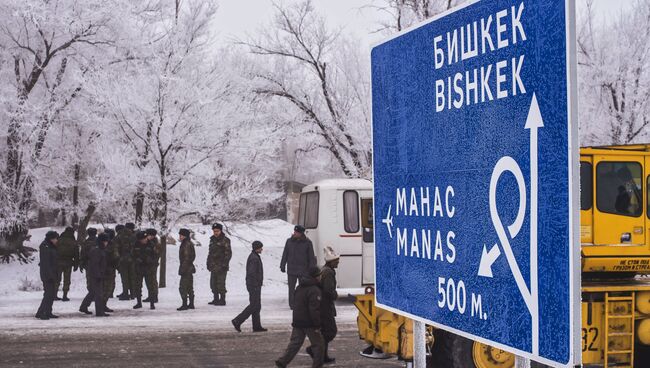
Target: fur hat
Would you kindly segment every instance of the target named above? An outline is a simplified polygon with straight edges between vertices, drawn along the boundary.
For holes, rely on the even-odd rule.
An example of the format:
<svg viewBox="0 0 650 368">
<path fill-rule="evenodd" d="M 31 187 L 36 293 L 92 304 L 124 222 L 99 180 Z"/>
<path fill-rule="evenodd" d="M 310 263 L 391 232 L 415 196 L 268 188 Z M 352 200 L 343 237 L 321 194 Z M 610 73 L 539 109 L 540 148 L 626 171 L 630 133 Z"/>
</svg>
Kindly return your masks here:
<svg viewBox="0 0 650 368">
<path fill-rule="evenodd" d="M 151 236 L 156 236 L 157 234 L 157 230 L 152 228 L 150 228 L 145 231 L 146 235 Z"/>
<path fill-rule="evenodd" d="M 97 230 L 98 229 L 90 227 L 92 228 L 87 228 L 86 232 L 89 237 L 95 237 L 97 234 Z"/>
<path fill-rule="evenodd" d="M 45 236 L 45 239 L 48 240 L 57 239 L 59 238 L 59 234 L 55 231 L 48 231 Z"/>
<path fill-rule="evenodd" d="M 146 238 L 147 234 L 143 231 L 138 231 L 136 234 L 136 240 L 138 240 L 138 241 Z"/>
<path fill-rule="evenodd" d="M 182 235 L 186 237 L 187 238 L 189 238 L 191 233 L 190 234 L 190 230 L 185 228 L 181 228 L 179 231 L 179 235 Z"/>
<path fill-rule="evenodd" d="M 318 277 L 321 273 L 321 269 L 320 268 L 316 266 L 313 266 L 308 269 L 308 274 L 309 276 L 314 278 Z"/>
<path fill-rule="evenodd" d="M 109 235 L 105 232 L 99 235 L 97 240 L 101 243 L 102 242 L 106 242 L 110 241 L 110 239 Z"/>
<path fill-rule="evenodd" d="M 135 224 L 131 222 L 129 222 L 125 224 L 125 228 L 129 229 L 130 230 L 135 230 Z"/>
<path fill-rule="evenodd" d="M 263 248 L 263 246 L 262 242 L 255 240 L 252 244 L 252 249 L 255 250 L 262 248 Z"/>
<path fill-rule="evenodd" d="M 212 226 L 212 230 L 217 229 L 221 230 L 222 232 L 223 228 L 223 225 L 219 223 L 214 223 Z"/>
<path fill-rule="evenodd" d="M 328 246 L 323 249 L 325 260 L 327 262 L 328 262 L 339 259 L 340 257 L 340 255 L 330 246 Z"/>
<path fill-rule="evenodd" d="M 305 230 L 305 228 L 304 227 L 300 225 L 296 225 L 294 228 L 294 231 L 300 233 L 304 234 Z"/>
<path fill-rule="evenodd" d="M 116 225 L 115 230 L 116 233 L 119 232 L 125 228 L 125 226 L 121 224 L 117 224 L 119 225 Z"/>
</svg>

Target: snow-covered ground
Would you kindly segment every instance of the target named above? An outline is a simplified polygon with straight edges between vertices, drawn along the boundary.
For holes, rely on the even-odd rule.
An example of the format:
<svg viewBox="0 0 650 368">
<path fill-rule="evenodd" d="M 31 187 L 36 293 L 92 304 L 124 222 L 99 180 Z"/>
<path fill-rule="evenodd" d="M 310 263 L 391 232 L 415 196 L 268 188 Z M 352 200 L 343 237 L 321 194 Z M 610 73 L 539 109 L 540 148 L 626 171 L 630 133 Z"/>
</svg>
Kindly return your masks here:
<svg viewBox="0 0 650 368">
<path fill-rule="evenodd" d="M 146 303 L 142 309 L 132 310 L 133 301 L 121 301 L 110 299 L 108 305 L 116 312 L 109 318 L 99 318 L 79 314 L 78 308 L 86 292 L 85 276 L 79 272 L 73 273 L 69 302 L 55 301 L 53 312 L 61 317 L 57 320 L 41 321 L 33 318 L 42 297 L 42 291 L 20 291 L 19 287 L 27 280 L 35 285 L 41 285 L 38 268 L 38 253 L 32 263 L 24 265 L 18 263 L 0 264 L 0 333 L 72 333 L 89 329 L 99 333 L 121 332 L 126 329 L 139 329 L 173 331 L 185 330 L 190 331 L 211 330 L 217 328 L 232 328 L 230 322 L 248 303 L 248 296 L 245 286 L 245 262 L 251 250 L 250 244 L 256 239 L 264 243 L 263 256 L 265 279 L 262 291 L 262 323 L 271 328 L 287 328 L 291 320 L 291 312 L 287 305 L 286 275 L 280 272 L 279 265 L 285 241 L 291 233 L 294 226 L 279 219 L 245 224 L 227 224 L 231 240 L 233 255 L 227 280 L 227 306 L 216 307 L 206 304 L 213 299 L 209 284 L 210 274 L 206 268 L 209 239 L 212 233 L 210 226 L 194 225 L 185 226 L 195 231 L 195 238 L 202 245 L 196 247 L 196 272 L 194 279 L 196 309 L 183 312 L 175 311 L 181 303 L 178 291 L 178 244 L 167 246 L 167 287 L 160 290 L 159 301 L 155 310 L 150 310 Z M 339 314 L 338 319 L 341 323 L 353 323 L 356 318 L 356 311 L 350 303 L 341 303 L 338 307 Z M 37 249 L 49 227 L 31 230 L 32 240 L 29 245 Z M 116 279 L 116 295 L 122 291 L 119 274 Z M 250 330 L 250 320 L 242 328 Z M 143 295 L 148 295 L 144 287 Z"/>
</svg>

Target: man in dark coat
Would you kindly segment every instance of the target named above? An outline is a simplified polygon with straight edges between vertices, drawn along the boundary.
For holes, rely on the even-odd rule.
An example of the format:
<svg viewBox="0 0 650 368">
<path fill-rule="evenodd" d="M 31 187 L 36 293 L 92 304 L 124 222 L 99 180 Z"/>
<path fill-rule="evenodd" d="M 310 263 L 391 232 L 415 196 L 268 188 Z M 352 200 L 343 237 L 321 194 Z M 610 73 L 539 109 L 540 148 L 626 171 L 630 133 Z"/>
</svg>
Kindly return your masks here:
<svg viewBox="0 0 650 368">
<path fill-rule="evenodd" d="M 136 309 L 142 308 L 142 294 L 143 278 L 147 284 L 147 285 L 151 285 L 151 280 L 149 279 L 151 275 L 151 269 L 155 268 L 155 265 L 157 261 L 154 248 L 152 243 L 150 243 L 145 232 L 140 231 L 136 233 L 136 242 L 132 249 L 132 258 L 134 262 L 136 279 L 135 280 L 135 295 L 137 299 L 137 303 L 132 309 Z M 149 297 L 150 309 L 155 309 L 155 305 L 153 300 L 157 299 L 153 289 L 149 289 Z"/>
<path fill-rule="evenodd" d="M 120 256 L 120 261 L 119 272 L 121 277 L 122 287 L 122 294 L 118 295 L 119 300 L 129 300 L 135 298 L 134 292 L 135 286 L 135 268 L 131 254 L 131 249 L 135 243 L 135 223 L 126 223 L 124 229 L 118 232 L 114 241 Z"/>
<path fill-rule="evenodd" d="M 194 301 L 193 274 L 195 273 L 196 269 L 193 263 L 195 259 L 195 252 L 194 245 L 190 238 L 190 231 L 187 229 L 179 229 L 179 239 L 181 242 L 179 249 L 179 275 L 181 276 L 179 284 L 179 290 L 182 300 L 182 306 L 176 309 L 179 311 L 183 311 L 189 309 L 194 309 Z"/>
<path fill-rule="evenodd" d="M 88 293 L 82 302 L 79 311 L 86 314 L 92 314 L 88 309 L 89 305 L 93 302 L 95 303 L 95 313 L 97 317 L 108 317 L 104 310 L 103 284 L 106 273 L 107 264 L 106 247 L 108 246 L 109 238 L 107 234 L 103 233 L 98 237 L 95 245 L 88 250 L 86 267 L 87 279 L 90 285 Z"/>
<path fill-rule="evenodd" d="M 336 360 L 328 355 L 328 348 L 329 344 L 335 337 L 337 333 L 335 300 L 338 298 L 337 289 L 336 273 L 335 269 L 338 268 L 340 256 L 330 245 L 324 249 L 325 265 L 321 268 L 320 285 L 322 295 L 321 304 L 321 331 L 324 341 L 324 364 L 334 363 Z M 312 348 L 308 346 L 307 353 L 311 356 L 313 353 Z"/>
<path fill-rule="evenodd" d="M 114 229 L 106 229 L 104 233 L 109 237 L 109 243 L 105 250 L 107 258 L 106 276 L 104 280 L 104 288 L 103 292 L 104 308 L 105 312 L 112 312 L 114 311 L 107 306 L 108 299 L 112 298 L 114 293 L 115 285 L 116 272 L 119 266 L 119 253 L 114 243 L 115 233 Z"/>
<path fill-rule="evenodd" d="M 260 321 L 261 299 L 261 288 L 263 284 L 263 265 L 260 255 L 263 249 L 263 244 L 259 241 L 252 242 L 252 251 L 247 260 L 246 267 L 246 285 L 249 295 L 249 304 L 236 318 L 231 321 L 237 331 L 241 333 L 241 325 L 252 315 L 253 332 L 265 332 L 268 330 L 263 328 Z"/>
<path fill-rule="evenodd" d="M 58 241 L 59 234 L 54 231 L 49 231 L 46 235 L 44 241 L 40 244 L 39 249 L 40 263 L 39 261 L 40 277 L 42 281 L 44 291 L 42 301 L 36 314 L 35 317 L 42 320 L 47 320 L 51 318 L 59 318 L 51 312 L 54 300 L 56 296 L 57 268 L 57 256 L 56 245 Z"/>
<path fill-rule="evenodd" d="M 213 235 L 210 239 L 209 252 L 207 259 L 207 268 L 211 273 L 210 283 L 214 298 L 209 304 L 217 306 L 222 305 L 226 305 L 226 277 L 229 269 L 229 265 L 232 255 L 230 239 L 223 234 L 223 228 L 222 224 L 216 223 L 212 225 Z"/>
<path fill-rule="evenodd" d="M 76 271 L 79 265 L 79 248 L 76 241 L 73 227 L 67 227 L 60 236 L 56 247 L 58 259 L 57 286 L 57 291 L 61 285 L 62 280 L 63 282 L 63 295 L 61 299 L 56 298 L 55 300 L 69 301 L 68 294 L 71 282 L 71 274 L 73 270 Z"/>
<path fill-rule="evenodd" d="M 304 341 L 305 337 L 309 338 L 311 344 L 312 358 L 312 367 L 322 367 L 323 363 L 323 355 L 324 343 L 323 338 L 320 332 L 321 324 L 321 314 L 320 310 L 321 302 L 321 292 L 319 285 L 320 269 L 317 267 L 311 267 L 308 271 L 307 276 L 301 278 L 299 285 L 295 292 L 295 301 L 293 312 L 292 332 L 289 344 L 283 356 L 275 361 L 276 366 L 282 368 L 286 367 L 293 359 L 300 349 Z"/>
<path fill-rule="evenodd" d="M 144 302 L 149 302 L 158 303 L 158 294 L 159 288 L 157 279 L 159 262 L 162 252 L 161 245 L 157 237 L 157 230 L 150 228 L 145 231 L 147 236 L 148 241 L 155 253 L 155 264 L 151 268 L 148 275 L 145 279 L 148 292 L 148 297 L 142 301 Z M 154 298 L 151 298 L 153 294 Z"/>
<path fill-rule="evenodd" d="M 88 228 L 86 231 L 87 237 L 85 241 L 81 244 L 80 257 L 80 266 L 81 270 L 86 272 L 86 282 L 87 290 L 89 293 L 91 288 L 89 275 L 87 270 L 88 266 L 90 250 L 97 245 L 97 228 Z"/>
<path fill-rule="evenodd" d="M 300 225 L 295 225 L 293 235 L 286 241 L 280 266 L 282 273 L 286 272 L 288 276 L 288 297 L 290 309 L 293 309 L 294 301 L 295 286 L 297 281 L 300 277 L 306 276 L 308 269 L 316 266 L 316 259 L 314 255 L 312 242 L 305 236 L 305 228 Z"/>
</svg>

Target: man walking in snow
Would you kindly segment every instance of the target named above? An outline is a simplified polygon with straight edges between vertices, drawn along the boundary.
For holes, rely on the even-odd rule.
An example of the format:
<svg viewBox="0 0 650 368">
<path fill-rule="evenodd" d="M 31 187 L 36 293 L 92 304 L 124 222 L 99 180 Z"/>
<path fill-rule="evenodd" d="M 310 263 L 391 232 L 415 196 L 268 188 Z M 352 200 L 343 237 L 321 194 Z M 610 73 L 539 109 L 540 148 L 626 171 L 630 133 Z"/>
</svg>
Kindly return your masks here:
<svg viewBox="0 0 650 368">
<path fill-rule="evenodd" d="M 58 262 L 57 281 L 57 291 L 63 281 L 63 295 L 61 299 L 55 298 L 55 300 L 69 301 L 68 294 L 70 287 L 72 270 L 77 271 L 79 264 L 79 248 L 76 241 L 73 227 L 67 227 L 60 236 L 56 247 L 57 249 Z"/>
<path fill-rule="evenodd" d="M 321 321 L 321 331 L 324 341 L 324 364 L 332 363 L 336 360 L 328 355 L 328 348 L 329 344 L 335 337 L 337 333 L 335 300 L 338 298 L 337 289 L 336 273 L 335 269 L 338 268 L 340 255 L 336 253 L 331 246 L 327 246 L 324 250 L 326 264 L 321 268 L 320 285 L 322 296 L 320 309 Z M 307 351 L 311 357 L 313 354 L 313 349 L 308 346 Z"/>
<path fill-rule="evenodd" d="M 181 242 L 179 249 L 179 275 L 181 276 L 179 284 L 179 290 L 182 301 L 182 306 L 176 309 L 179 311 L 184 311 L 190 309 L 194 309 L 194 301 L 193 274 L 197 271 L 193 263 L 195 259 L 195 252 L 194 245 L 190 238 L 190 230 L 184 228 L 179 230 L 179 239 Z"/>
<path fill-rule="evenodd" d="M 87 279 L 89 283 L 89 290 L 80 307 L 79 311 L 86 314 L 93 314 L 87 309 L 93 301 L 95 305 L 95 313 L 97 317 L 108 317 L 104 310 L 103 295 L 104 288 L 103 284 L 106 272 L 107 262 L 107 258 L 105 250 L 108 245 L 109 239 L 107 234 L 103 233 L 99 235 L 94 246 L 87 250 L 87 258 L 86 269 Z"/>
<path fill-rule="evenodd" d="M 107 259 L 107 264 L 104 282 L 103 299 L 105 312 L 112 312 L 114 311 L 107 306 L 108 299 L 112 298 L 115 287 L 116 270 L 119 268 L 119 253 L 114 243 L 115 233 L 114 229 L 107 229 L 103 232 L 108 236 L 109 241 L 105 251 Z"/>
<path fill-rule="evenodd" d="M 324 345 L 323 338 L 320 331 L 321 325 L 321 314 L 320 310 L 321 302 L 321 291 L 319 287 L 320 268 L 314 266 L 309 269 L 306 276 L 301 277 L 299 285 L 295 292 L 295 301 L 293 312 L 292 332 L 289 344 L 283 356 L 274 362 L 277 367 L 284 368 L 291 362 L 300 349 L 304 341 L 305 337 L 309 338 L 311 344 L 312 358 L 312 367 L 317 368 L 323 366 L 323 351 Z"/>
<path fill-rule="evenodd" d="M 261 299 L 261 288 L 263 284 L 263 265 L 260 255 L 263 249 L 263 244 L 259 241 L 252 242 L 252 251 L 247 260 L 246 267 L 246 285 L 249 295 L 249 304 L 236 318 L 231 321 L 237 331 L 241 333 L 241 325 L 252 315 L 253 332 L 265 332 L 268 330 L 263 328 L 260 321 Z"/>
<path fill-rule="evenodd" d="M 294 303 L 294 294 L 297 280 L 301 277 L 306 276 L 308 269 L 316 266 L 316 259 L 314 255 L 312 242 L 305 236 L 305 228 L 300 225 L 295 225 L 293 235 L 286 241 L 283 253 L 280 267 L 282 272 L 286 272 L 288 276 L 288 297 L 290 309 L 293 309 Z"/>
<path fill-rule="evenodd" d="M 59 234 L 54 231 L 49 231 L 46 235 L 44 241 L 40 244 L 39 251 L 40 263 L 39 261 L 40 277 L 42 281 L 44 291 L 42 301 L 36 314 L 35 317 L 42 320 L 46 320 L 59 317 L 52 313 L 52 307 L 56 293 L 57 271 L 57 256 L 56 245 L 58 241 Z"/>
<path fill-rule="evenodd" d="M 213 295 L 213 299 L 209 304 L 220 306 L 226 305 L 226 277 L 229 269 L 229 265 L 232 255 L 230 239 L 224 235 L 222 224 L 216 223 L 212 225 L 213 235 L 210 239 L 209 252 L 207 259 L 207 268 L 211 273 L 210 284 Z"/>
</svg>

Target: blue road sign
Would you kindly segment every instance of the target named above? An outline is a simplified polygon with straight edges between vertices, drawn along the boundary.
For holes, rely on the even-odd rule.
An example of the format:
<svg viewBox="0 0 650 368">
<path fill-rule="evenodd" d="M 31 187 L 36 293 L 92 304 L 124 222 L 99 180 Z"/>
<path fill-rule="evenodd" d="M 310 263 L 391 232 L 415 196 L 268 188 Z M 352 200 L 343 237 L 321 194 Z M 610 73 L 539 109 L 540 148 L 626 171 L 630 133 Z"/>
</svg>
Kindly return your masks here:
<svg viewBox="0 0 650 368">
<path fill-rule="evenodd" d="M 576 228 L 578 221 L 577 130 L 572 122 L 574 93 L 570 83 L 573 76 L 573 1 L 484 0 L 467 5 L 400 34 L 372 48 L 372 91 L 376 249 L 376 298 L 380 306 L 553 366 L 571 366 L 580 359 L 576 348 L 579 335 L 579 245 Z"/>
</svg>

